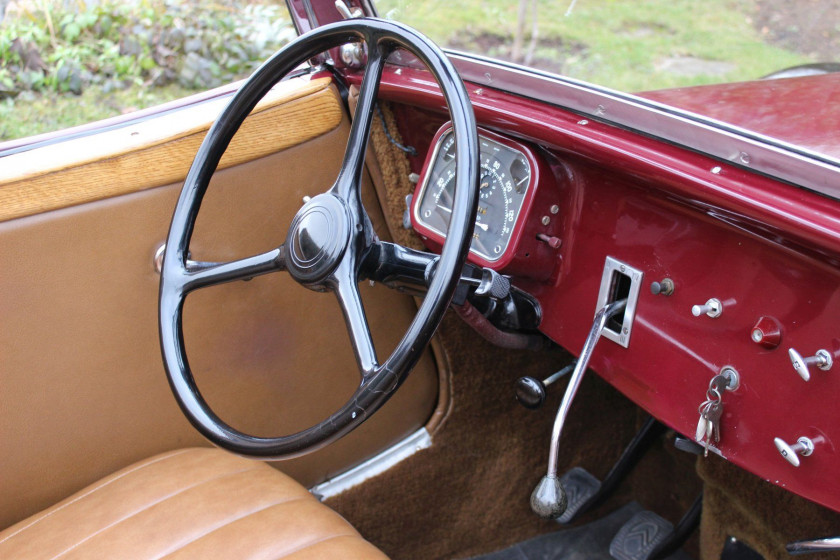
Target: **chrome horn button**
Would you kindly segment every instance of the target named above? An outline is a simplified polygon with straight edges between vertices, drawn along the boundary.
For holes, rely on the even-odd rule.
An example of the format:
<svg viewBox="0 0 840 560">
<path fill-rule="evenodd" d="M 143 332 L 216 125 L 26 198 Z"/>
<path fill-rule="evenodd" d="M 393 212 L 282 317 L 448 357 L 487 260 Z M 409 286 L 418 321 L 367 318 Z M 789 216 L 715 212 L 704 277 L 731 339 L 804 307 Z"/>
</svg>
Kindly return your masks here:
<svg viewBox="0 0 840 560">
<path fill-rule="evenodd" d="M 347 209 L 340 199 L 330 194 L 322 194 L 313 198 L 299 210 L 291 225 L 286 242 L 287 254 L 287 270 L 301 284 L 317 290 L 323 281 L 329 276 L 339 263 L 349 243 L 351 235 Z"/>
</svg>

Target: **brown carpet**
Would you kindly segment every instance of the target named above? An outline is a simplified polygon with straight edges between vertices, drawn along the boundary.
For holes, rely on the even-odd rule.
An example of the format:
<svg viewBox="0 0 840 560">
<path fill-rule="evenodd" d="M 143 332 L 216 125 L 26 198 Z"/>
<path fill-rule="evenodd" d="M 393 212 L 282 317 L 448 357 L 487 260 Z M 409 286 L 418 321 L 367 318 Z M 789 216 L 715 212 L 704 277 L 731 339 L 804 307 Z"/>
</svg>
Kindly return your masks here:
<svg viewBox="0 0 840 560">
<path fill-rule="evenodd" d="M 529 494 L 545 471 L 551 426 L 564 387 L 552 386 L 545 406 L 536 412 L 525 409 L 514 400 L 513 383 L 520 375 L 546 376 L 568 362 L 570 355 L 559 349 L 538 354 L 498 349 L 482 340 L 450 313 L 440 329 L 441 340 L 452 364 L 454 405 L 450 414 L 433 439 L 433 445 L 380 476 L 327 502 L 392 558 L 443 558 L 464 557 L 492 551 L 540 534 L 559 529 L 556 523 L 538 519 L 529 509 Z M 637 429 L 637 407 L 595 375 L 588 373 L 575 402 L 562 441 L 560 472 L 574 465 L 582 465 L 599 478 L 604 476 Z M 675 491 L 651 482 L 651 493 L 659 493 L 658 502 Z M 626 492 L 601 510 L 607 511 L 627 501 Z M 580 521 L 585 522 L 600 515 L 593 512 Z M 668 480 L 675 476 L 668 465 Z M 690 465 L 684 469 L 696 477 Z"/>
<path fill-rule="evenodd" d="M 710 560 L 719 558 L 726 536 L 734 536 L 761 554 L 768 560 L 790 558 L 784 545 L 792 541 L 840 535 L 840 514 L 822 507 L 763 480 L 715 456 L 711 456 L 698 462 L 698 472 L 706 482 L 704 498 L 704 513 L 701 525 L 701 559 Z M 837 559 L 838 553 L 819 553 L 807 555 L 808 560 Z"/>
</svg>

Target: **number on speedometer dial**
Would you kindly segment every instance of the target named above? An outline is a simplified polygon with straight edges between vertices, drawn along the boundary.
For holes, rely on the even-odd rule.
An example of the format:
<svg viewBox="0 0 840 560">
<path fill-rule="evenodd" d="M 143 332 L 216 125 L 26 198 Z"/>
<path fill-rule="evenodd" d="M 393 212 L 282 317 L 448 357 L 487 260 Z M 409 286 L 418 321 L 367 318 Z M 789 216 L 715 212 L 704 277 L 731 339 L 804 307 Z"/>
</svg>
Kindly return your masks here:
<svg viewBox="0 0 840 560">
<path fill-rule="evenodd" d="M 471 252 L 490 262 L 498 261 L 506 252 L 531 182 L 531 166 L 527 157 L 520 151 L 480 134 L 479 202 L 471 248 Z M 415 222 L 445 237 L 447 231 L 452 210 L 455 170 L 455 137 L 451 130 L 441 135 L 435 147 L 430 166 L 426 171 L 420 191 L 420 202 L 415 207 Z"/>
</svg>

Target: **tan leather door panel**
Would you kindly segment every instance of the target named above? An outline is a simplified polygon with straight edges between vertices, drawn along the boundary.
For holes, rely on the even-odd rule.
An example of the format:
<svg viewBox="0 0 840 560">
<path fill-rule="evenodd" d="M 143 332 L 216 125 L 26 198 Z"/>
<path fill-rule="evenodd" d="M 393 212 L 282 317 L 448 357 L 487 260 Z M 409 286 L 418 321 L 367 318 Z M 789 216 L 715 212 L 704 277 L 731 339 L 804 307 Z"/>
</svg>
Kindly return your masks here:
<svg viewBox="0 0 840 560">
<path fill-rule="evenodd" d="M 169 390 L 161 363 L 157 330 L 158 276 L 152 263 L 155 250 L 164 239 L 180 185 L 171 184 L 26 216 L 0 222 L 0 528 L 55 502 L 100 477 L 141 458 L 170 449 L 207 444 L 183 418 Z M 222 417 L 236 427 L 263 435 L 281 435 L 312 425 L 337 409 L 360 381 L 335 296 L 307 291 L 282 272 L 248 281 L 214 287 L 190 295 L 185 306 L 186 346 L 199 386 Z M 203 260 L 233 259 L 275 247 L 284 241 L 287 228 L 303 197 L 325 191 L 335 179 L 350 125 L 344 117 L 337 127 L 293 147 L 218 171 L 202 209 L 192 245 L 193 255 Z M 312 455 L 278 465 L 307 486 L 363 460 L 423 425 L 435 407 L 438 385 L 434 364 L 427 354 L 394 399 L 370 421 L 348 437 Z M 378 286 L 372 287 L 362 286 L 380 360 L 397 342 L 415 309 L 412 299 Z M 365 203 L 377 225 L 383 222 L 369 184 Z M 89 168 L 85 180 L 90 187 L 114 179 Z M 52 188 L 61 188 L 61 171 L 54 172 Z M 388 238 L 384 226 L 377 226 L 381 236 Z M 330 102 L 341 107 L 334 91 Z"/>
</svg>

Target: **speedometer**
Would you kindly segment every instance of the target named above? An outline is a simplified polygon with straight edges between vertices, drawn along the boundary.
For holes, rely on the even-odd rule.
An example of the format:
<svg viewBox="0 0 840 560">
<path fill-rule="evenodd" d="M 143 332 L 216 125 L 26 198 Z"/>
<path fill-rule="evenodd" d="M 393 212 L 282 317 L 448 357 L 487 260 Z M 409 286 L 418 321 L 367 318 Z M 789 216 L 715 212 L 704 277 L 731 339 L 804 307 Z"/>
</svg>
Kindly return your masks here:
<svg viewBox="0 0 840 560">
<path fill-rule="evenodd" d="M 496 140 L 481 132 L 479 136 L 480 154 L 479 202 L 471 248 L 471 252 L 489 263 L 499 261 L 507 252 L 532 182 L 532 165 L 530 159 L 523 151 Z M 452 211 L 455 170 L 455 136 L 450 129 L 440 135 L 434 147 L 431 163 L 427 165 L 418 193 L 419 201 L 414 207 L 414 221 L 419 231 L 426 229 L 445 237 Z"/>
</svg>

